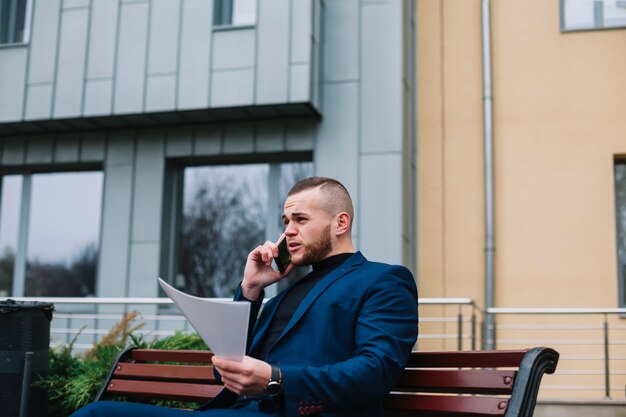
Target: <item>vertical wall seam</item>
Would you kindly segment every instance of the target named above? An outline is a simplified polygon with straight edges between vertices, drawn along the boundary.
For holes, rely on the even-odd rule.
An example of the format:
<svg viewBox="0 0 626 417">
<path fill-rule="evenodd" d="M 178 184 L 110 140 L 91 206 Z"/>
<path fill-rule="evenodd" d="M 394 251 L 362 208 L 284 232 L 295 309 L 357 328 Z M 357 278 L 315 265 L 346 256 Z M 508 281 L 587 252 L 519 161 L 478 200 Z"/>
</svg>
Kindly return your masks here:
<svg viewBox="0 0 626 417">
<path fill-rule="evenodd" d="M 33 29 L 35 21 L 35 2 L 30 1 L 31 9 L 31 23 L 30 21 L 31 28 L 29 28 L 29 39 L 27 56 L 25 70 L 24 88 L 21 119 L 23 122 L 26 118 L 26 114 L 28 93 L 29 80 L 30 64 L 32 49 L 33 41 L 32 43 L 33 35 Z"/>
<path fill-rule="evenodd" d="M 131 184 L 130 185 L 130 205 L 129 210 L 128 233 L 128 239 L 127 237 L 128 247 L 126 261 L 125 291 L 124 296 L 129 298 L 130 285 L 131 275 L 130 277 L 131 265 L 131 261 L 133 250 L 133 234 L 134 210 L 134 202 L 136 178 L 137 152 L 138 132 L 134 130 L 132 135 L 133 147 L 133 153 L 130 177 Z"/>
<path fill-rule="evenodd" d="M 179 111 L 180 82 L 181 53 L 183 23 L 184 25 L 183 13 L 185 0 L 180 0 L 179 6 L 178 27 L 178 33 L 176 57 L 176 77 L 175 86 L 174 109 Z"/>
<path fill-rule="evenodd" d="M 53 76 L 51 98 L 49 119 L 53 119 L 55 111 L 56 96 L 57 90 L 56 88 L 58 72 L 59 60 L 59 56 L 61 43 L 60 36 L 64 18 L 64 12 L 62 6 L 62 0 L 59 0 L 59 17 L 57 23 L 57 35 L 55 53 L 55 60 Z"/>
<path fill-rule="evenodd" d="M 151 35 L 152 19 L 152 0 L 148 0 L 147 5 L 148 5 L 147 16 L 147 37 L 145 47 L 144 66 L 144 70 L 142 98 L 142 107 L 141 112 L 146 113 L 147 96 L 148 84 L 148 79 L 150 71 L 149 64 L 150 51 L 150 47 L 152 39 Z"/>
<path fill-rule="evenodd" d="M 88 27 L 86 36 L 85 49 L 84 65 L 83 72 L 82 89 L 80 111 L 80 116 L 83 117 L 85 113 L 85 102 L 87 82 L 87 78 L 89 57 L 90 46 L 91 36 L 93 24 L 93 0 L 89 0 L 89 4 L 88 11 L 89 15 L 88 18 Z"/>
<path fill-rule="evenodd" d="M 259 52 L 259 43 L 260 21 L 260 11 L 261 1 L 257 0 L 256 9 L 256 17 L 254 34 L 255 38 L 254 59 L 254 77 L 253 94 L 252 101 L 253 105 L 257 104 L 257 91 L 259 83 L 258 76 L 259 78 L 259 70 L 258 72 L 259 64 L 258 60 Z M 219 1 L 215 0 L 213 1 Z"/>
<path fill-rule="evenodd" d="M 293 33 L 292 29 L 293 25 L 293 0 L 289 0 L 288 27 L 288 35 L 287 39 L 288 47 L 287 55 L 288 53 L 287 68 L 287 94 L 286 101 L 287 103 L 291 102 L 291 87 L 292 51 L 292 39 Z"/>
<path fill-rule="evenodd" d="M 358 244 L 362 246 L 363 239 L 362 216 L 363 212 L 361 186 L 362 180 L 362 167 L 363 163 L 362 158 L 362 139 L 361 134 L 362 112 L 362 90 L 363 86 L 362 71 L 362 52 L 363 42 L 362 38 L 363 34 L 363 22 L 362 3 L 359 2 L 357 11 L 358 19 L 357 21 L 358 41 L 357 49 L 358 53 L 358 62 L 357 69 L 358 73 L 357 78 L 358 79 L 357 100 L 358 105 L 357 110 L 357 124 L 356 128 L 357 138 L 357 187 L 354 191 L 357 195 L 355 200 L 360 207 L 359 210 L 361 215 L 357 216 Z"/>
<path fill-rule="evenodd" d="M 113 74 L 111 88 L 111 109 L 110 114 L 115 114 L 116 88 L 117 81 L 118 75 L 118 65 L 117 65 L 119 53 L 120 31 L 120 26 L 122 10 L 123 5 L 121 0 L 117 0 L 118 2 L 117 16 L 116 29 L 116 36 L 114 52 L 113 59 Z"/>
</svg>

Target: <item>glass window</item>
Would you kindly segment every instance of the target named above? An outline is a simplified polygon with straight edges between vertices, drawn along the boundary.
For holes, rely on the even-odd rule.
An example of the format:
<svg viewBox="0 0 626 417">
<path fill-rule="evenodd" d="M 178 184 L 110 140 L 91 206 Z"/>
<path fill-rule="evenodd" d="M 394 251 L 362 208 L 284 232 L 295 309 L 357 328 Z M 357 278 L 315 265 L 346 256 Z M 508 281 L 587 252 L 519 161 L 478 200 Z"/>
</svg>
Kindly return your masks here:
<svg viewBox="0 0 626 417">
<path fill-rule="evenodd" d="M 184 167 L 179 171 L 183 177 L 180 181 L 182 194 L 182 204 L 178 230 L 170 234 L 176 237 L 175 252 L 171 253 L 174 279 L 170 279 L 177 288 L 194 295 L 205 297 L 232 297 L 241 279 L 247 255 L 255 247 L 266 240 L 276 240 L 282 232 L 282 204 L 288 190 L 298 179 L 312 175 L 313 165 L 309 162 L 275 164 L 265 163 Z"/>
<path fill-rule="evenodd" d="M 2 181 L 2 197 L 0 219 L 0 245 L 1 255 L 0 289 L 11 293 L 15 296 L 94 296 L 100 229 L 103 177 L 102 172 L 73 172 L 69 173 L 45 173 L 3 176 Z"/>
<path fill-rule="evenodd" d="M 626 307 L 626 161 L 615 163 L 615 192 L 616 212 L 617 246 L 619 290 L 619 303 L 620 307 Z"/>
<path fill-rule="evenodd" d="M 626 0 L 561 0 L 561 31 L 569 31 L 626 27 Z"/>
<path fill-rule="evenodd" d="M 0 0 L 0 44 L 23 43 L 28 42 L 28 35 L 30 15 L 30 0 Z"/>
<path fill-rule="evenodd" d="M 214 25 L 219 26 L 229 26 L 254 25 L 256 22 L 256 14 L 257 0 L 214 0 Z"/>
</svg>

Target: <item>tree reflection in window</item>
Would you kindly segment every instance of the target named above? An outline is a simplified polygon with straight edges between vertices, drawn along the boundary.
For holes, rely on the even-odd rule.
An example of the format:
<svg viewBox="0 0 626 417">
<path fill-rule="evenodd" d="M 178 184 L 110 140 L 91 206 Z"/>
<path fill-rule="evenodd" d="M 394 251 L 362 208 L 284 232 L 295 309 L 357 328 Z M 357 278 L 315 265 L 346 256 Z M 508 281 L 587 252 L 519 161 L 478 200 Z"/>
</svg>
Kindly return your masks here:
<svg viewBox="0 0 626 417">
<path fill-rule="evenodd" d="M 264 241 L 268 191 L 267 187 L 268 165 L 263 164 L 192 167 L 184 169 L 184 202 L 178 260 L 179 270 L 174 284 L 188 293 L 204 297 L 228 297 L 232 295 L 241 279 L 247 255 L 251 249 Z"/>
<path fill-rule="evenodd" d="M 287 192 L 297 180 L 312 175 L 314 165 L 310 162 L 275 164 L 249 164 L 218 166 L 186 167 L 184 173 L 182 220 L 179 228 L 177 270 L 173 285 L 186 292 L 203 297 L 231 297 L 242 279 L 245 263 L 249 252 L 267 239 L 277 238 L 284 229 L 280 217 Z M 277 173 L 277 187 L 270 187 L 271 170 Z M 292 274 L 295 280 L 303 274 L 297 271 Z M 265 230 L 271 215 L 269 227 L 273 230 Z M 268 212 L 268 203 L 274 208 Z M 276 189 L 274 194 L 269 190 Z"/>
</svg>

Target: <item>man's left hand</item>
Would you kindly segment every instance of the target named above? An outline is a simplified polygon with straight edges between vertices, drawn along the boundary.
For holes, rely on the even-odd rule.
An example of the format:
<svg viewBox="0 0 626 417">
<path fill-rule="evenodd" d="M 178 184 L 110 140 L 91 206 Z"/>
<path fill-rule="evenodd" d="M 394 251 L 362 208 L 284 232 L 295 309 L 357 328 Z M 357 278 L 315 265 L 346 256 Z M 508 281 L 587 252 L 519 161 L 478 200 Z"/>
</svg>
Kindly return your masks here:
<svg viewBox="0 0 626 417">
<path fill-rule="evenodd" d="M 263 392 L 271 377 L 271 366 L 267 363 L 245 355 L 243 362 L 239 362 L 215 356 L 212 359 L 213 364 L 222 376 L 222 381 L 225 387 L 231 391 L 239 395 L 257 395 Z"/>
</svg>

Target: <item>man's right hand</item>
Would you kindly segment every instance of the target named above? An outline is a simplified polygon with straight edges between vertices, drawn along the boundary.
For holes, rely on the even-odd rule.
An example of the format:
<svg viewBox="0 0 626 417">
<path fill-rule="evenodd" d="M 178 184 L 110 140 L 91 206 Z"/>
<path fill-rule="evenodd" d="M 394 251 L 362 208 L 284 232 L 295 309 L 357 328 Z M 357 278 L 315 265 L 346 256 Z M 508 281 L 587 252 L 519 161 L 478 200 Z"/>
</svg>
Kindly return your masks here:
<svg viewBox="0 0 626 417">
<path fill-rule="evenodd" d="M 242 295 L 249 300 L 253 301 L 258 299 L 263 289 L 268 286 L 279 281 L 285 277 L 293 270 L 294 266 L 290 264 L 282 274 L 272 268 L 272 262 L 274 258 L 278 256 L 278 246 L 272 242 L 268 241 L 253 250 L 248 256 L 244 272 L 244 278 L 241 284 Z"/>
</svg>

